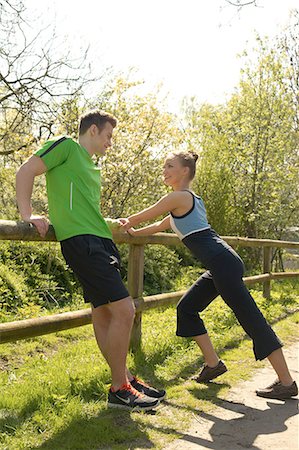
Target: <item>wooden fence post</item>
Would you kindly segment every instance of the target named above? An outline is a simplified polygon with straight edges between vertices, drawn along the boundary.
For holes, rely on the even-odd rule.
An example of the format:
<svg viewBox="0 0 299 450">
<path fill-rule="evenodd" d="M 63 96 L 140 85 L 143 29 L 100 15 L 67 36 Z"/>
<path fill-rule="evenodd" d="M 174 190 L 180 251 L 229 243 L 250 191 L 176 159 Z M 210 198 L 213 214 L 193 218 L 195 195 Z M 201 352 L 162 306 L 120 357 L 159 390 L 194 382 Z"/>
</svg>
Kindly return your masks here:
<svg viewBox="0 0 299 450">
<path fill-rule="evenodd" d="M 133 299 L 138 299 L 139 303 L 144 301 L 143 298 L 144 265 L 144 245 L 138 245 L 130 244 L 129 247 L 128 274 L 128 288 L 129 292 Z M 133 351 L 138 349 L 141 344 L 141 333 L 142 311 L 136 313 L 132 330 L 130 346 Z"/>
<path fill-rule="evenodd" d="M 263 247 L 263 273 L 270 273 L 271 271 L 271 264 L 272 248 L 270 247 Z M 268 299 L 270 298 L 270 293 L 271 285 L 270 287 L 271 282 L 270 279 L 263 282 L 263 296 Z"/>
</svg>

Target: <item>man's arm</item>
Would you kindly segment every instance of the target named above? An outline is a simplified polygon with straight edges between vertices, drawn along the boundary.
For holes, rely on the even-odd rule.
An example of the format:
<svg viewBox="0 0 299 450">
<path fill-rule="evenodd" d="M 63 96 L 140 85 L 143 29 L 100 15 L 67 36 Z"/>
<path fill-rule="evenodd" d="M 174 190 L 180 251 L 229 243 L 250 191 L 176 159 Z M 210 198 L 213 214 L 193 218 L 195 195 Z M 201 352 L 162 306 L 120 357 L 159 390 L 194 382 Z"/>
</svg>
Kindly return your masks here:
<svg viewBox="0 0 299 450">
<path fill-rule="evenodd" d="M 38 156 L 31 156 L 18 170 L 16 176 L 16 190 L 17 202 L 21 217 L 25 221 L 35 225 L 40 235 L 44 237 L 48 230 L 49 224 L 47 218 L 43 216 L 36 216 L 32 215 L 31 197 L 32 195 L 34 181 L 35 177 L 46 172 L 47 168 L 43 161 Z"/>
</svg>

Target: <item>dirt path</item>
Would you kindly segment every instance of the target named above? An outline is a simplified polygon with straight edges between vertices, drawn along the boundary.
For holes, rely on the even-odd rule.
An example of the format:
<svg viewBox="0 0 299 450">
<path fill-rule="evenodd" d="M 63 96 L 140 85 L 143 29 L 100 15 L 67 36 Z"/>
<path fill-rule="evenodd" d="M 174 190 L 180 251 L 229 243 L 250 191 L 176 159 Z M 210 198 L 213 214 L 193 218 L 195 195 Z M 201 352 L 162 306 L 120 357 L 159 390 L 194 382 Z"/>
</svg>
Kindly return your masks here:
<svg viewBox="0 0 299 450">
<path fill-rule="evenodd" d="M 165 448 L 165 450 L 198 450 L 207 449 L 236 450 L 240 449 L 275 450 L 299 450 L 298 419 L 297 411 L 298 403 L 298 398 L 284 401 L 265 399 L 257 397 L 254 393 L 256 387 L 263 387 L 273 382 L 273 370 L 268 366 L 256 372 L 253 379 L 240 383 L 230 390 L 225 400 L 209 414 L 201 413 L 196 416 L 188 433 Z M 298 359 L 299 342 L 283 349 L 292 374 L 298 383 L 299 375 Z"/>
</svg>

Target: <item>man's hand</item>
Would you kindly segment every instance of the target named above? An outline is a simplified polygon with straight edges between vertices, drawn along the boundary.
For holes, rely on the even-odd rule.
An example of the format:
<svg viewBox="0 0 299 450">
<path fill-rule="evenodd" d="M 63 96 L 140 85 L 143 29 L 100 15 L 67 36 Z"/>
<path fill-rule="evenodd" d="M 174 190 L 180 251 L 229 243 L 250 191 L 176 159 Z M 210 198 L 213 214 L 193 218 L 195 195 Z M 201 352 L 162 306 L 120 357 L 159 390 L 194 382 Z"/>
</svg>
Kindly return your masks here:
<svg viewBox="0 0 299 450">
<path fill-rule="evenodd" d="M 49 227 L 49 223 L 48 219 L 44 216 L 38 216 L 32 215 L 27 219 L 23 219 L 25 222 L 32 223 L 36 228 L 41 237 L 44 238 L 46 235 L 48 231 Z"/>
</svg>

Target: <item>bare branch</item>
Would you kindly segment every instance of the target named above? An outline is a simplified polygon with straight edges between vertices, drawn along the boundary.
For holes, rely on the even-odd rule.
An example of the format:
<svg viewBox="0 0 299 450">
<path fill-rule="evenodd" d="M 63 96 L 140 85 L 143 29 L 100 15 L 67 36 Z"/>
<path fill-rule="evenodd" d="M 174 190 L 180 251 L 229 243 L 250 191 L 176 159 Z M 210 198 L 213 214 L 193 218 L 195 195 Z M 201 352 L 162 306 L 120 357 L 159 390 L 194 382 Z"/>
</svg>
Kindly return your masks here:
<svg viewBox="0 0 299 450">
<path fill-rule="evenodd" d="M 88 48 L 80 54 L 80 58 L 73 57 L 69 49 L 63 53 L 57 51 L 61 46 L 52 30 L 49 39 L 49 26 L 39 31 L 29 38 L 30 28 L 20 15 L 24 11 L 22 0 L 0 0 L 0 68 L 0 155 L 8 155 L 24 148 L 31 143 L 27 136 L 33 133 L 41 135 L 41 130 L 51 133 L 52 125 L 58 115 L 57 104 L 62 99 L 76 97 L 80 95 L 86 85 L 95 81 L 90 75 L 90 68 L 87 64 Z"/>
<path fill-rule="evenodd" d="M 253 5 L 257 7 L 258 6 L 256 2 L 256 0 L 250 0 L 246 1 L 238 0 L 233 1 L 229 0 L 224 0 L 228 3 L 233 6 L 240 8 L 245 7 L 243 6 Z"/>
</svg>

